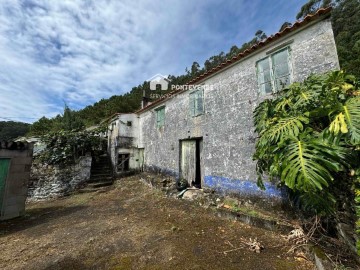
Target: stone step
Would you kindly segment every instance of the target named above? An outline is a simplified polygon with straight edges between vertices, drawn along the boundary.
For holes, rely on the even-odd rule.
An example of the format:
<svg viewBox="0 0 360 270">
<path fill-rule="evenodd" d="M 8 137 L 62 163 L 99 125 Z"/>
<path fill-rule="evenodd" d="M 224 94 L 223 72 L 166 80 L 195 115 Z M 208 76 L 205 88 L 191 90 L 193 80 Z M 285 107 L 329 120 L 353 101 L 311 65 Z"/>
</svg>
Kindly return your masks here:
<svg viewBox="0 0 360 270">
<path fill-rule="evenodd" d="M 104 173 L 110 173 L 113 171 L 109 169 L 97 169 L 95 170 L 91 170 L 91 174 Z"/>
<path fill-rule="evenodd" d="M 103 168 L 105 167 L 100 167 L 98 168 L 92 168 L 91 170 L 92 172 L 108 170 L 108 171 L 112 171 L 113 170 L 109 167 Z"/>
<path fill-rule="evenodd" d="M 110 161 L 110 159 L 97 159 L 99 160 L 94 160 L 93 164 L 104 163 L 106 163 Z"/>
<path fill-rule="evenodd" d="M 94 159 L 93 164 L 103 163 L 106 163 L 110 161 L 110 159 L 97 159 L 99 160 L 95 160 Z"/>
<path fill-rule="evenodd" d="M 111 167 L 108 161 L 107 163 L 99 164 L 93 164 L 92 167 Z"/>
<path fill-rule="evenodd" d="M 88 180 L 87 183 L 94 183 L 103 182 L 112 181 L 113 179 L 113 177 L 109 176 L 107 177 L 97 178 L 93 178 Z"/>
<path fill-rule="evenodd" d="M 92 168 L 103 168 L 104 167 L 111 168 L 110 164 L 108 163 L 104 164 L 93 164 Z"/>
<path fill-rule="evenodd" d="M 89 178 L 102 177 L 110 177 L 113 175 L 110 173 L 98 173 L 94 174 L 91 174 L 91 177 Z"/>
<path fill-rule="evenodd" d="M 96 174 L 91 174 L 90 179 L 105 177 L 111 177 L 113 176 L 112 173 L 98 173 Z"/>
<path fill-rule="evenodd" d="M 101 161 L 109 161 L 109 158 L 107 157 L 99 157 L 101 158 L 95 159 L 94 160 L 95 163 Z"/>
<path fill-rule="evenodd" d="M 104 182 L 99 182 L 87 184 L 89 185 L 86 187 L 95 189 L 101 187 L 109 186 L 113 184 L 113 181 L 108 181 Z"/>
<path fill-rule="evenodd" d="M 99 191 L 95 188 L 82 188 L 84 189 L 80 189 L 79 188 L 78 193 L 91 193 Z"/>
</svg>

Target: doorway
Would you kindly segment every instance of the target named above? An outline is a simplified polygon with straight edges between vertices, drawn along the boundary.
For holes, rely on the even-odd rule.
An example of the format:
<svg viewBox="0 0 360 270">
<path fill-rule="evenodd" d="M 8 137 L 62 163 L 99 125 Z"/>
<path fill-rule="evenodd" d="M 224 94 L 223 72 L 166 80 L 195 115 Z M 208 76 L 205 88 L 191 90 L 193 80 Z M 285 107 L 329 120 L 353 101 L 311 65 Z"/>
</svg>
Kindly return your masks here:
<svg viewBox="0 0 360 270">
<path fill-rule="evenodd" d="M 193 138 L 195 139 L 183 140 L 180 141 L 180 172 L 181 178 L 187 181 L 188 186 L 192 187 L 201 188 L 202 180 L 202 153 L 203 143 L 202 138 Z"/>
<path fill-rule="evenodd" d="M 6 179 L 7 178 L 10 161 L 10 159 L 2 158 L 0 158 L 0 214 L 1 216 L 2 209 L 2 205 L 5 191 Z"/>
<path fill-rule="evenodd" d="M 129 171 L 130 168 L 129 167 L 130 154 L 125 153 L 127 154 L 120 153 L 122 154 L 118 154 L 118 158 L 117 171 Z"/>
<path fill-rule="evenodd" d="M 138 167 L 139 171 L 143 172 L 141 171 L 143 171 L 144 163 L 144 148 L 138 148 Z"/>
</svg>

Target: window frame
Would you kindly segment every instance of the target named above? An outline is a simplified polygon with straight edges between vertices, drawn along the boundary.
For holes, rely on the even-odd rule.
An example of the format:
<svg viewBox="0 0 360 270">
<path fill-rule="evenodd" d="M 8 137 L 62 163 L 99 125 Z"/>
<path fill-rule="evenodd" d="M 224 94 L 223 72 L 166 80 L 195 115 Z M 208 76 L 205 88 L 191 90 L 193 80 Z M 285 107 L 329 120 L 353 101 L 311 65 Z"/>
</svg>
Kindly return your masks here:
<svg viewBox="0 0 360 270">
<path fill-rule="evenodd" d="M 204 88 L 205 87 L 201 86 L 189 93 L 189 113 L 191 117 L 196 117 L 204 114 L 205 109 L 204 106 Z M 198 103 L 199 98 L 201 98 L 202 102 L 201 110 L 199 110 Z M 200 92 L 200 97 L 196 95 L 199 95 Z"/>
<path fill-rule="evenodd" d="M 293 83 L 292 82 L 293 77 L 292 73 L 291 56 L 291 48 L 290 46 L 286 46 L 273 51 L 263 58 L 258 60 L 256 63 L 256 73 L 258 88 L 258 93 L 261 95 L 270 95 L 278 92 L 282 90 L 284 88 L 278 89 L 277 90 L 276 81 L 276 80 L 280 78 L 289 77 L 289 84 Z M 265 92 L 262 91 L 261 87 L 265 82 L 264 83 L 260 83 L 259 74 L 259 63 L 267 59 L 270 69 L 270 76 L 271 88 L 271 92 Z M 279 53 L 284 51 L 288 52 L 287 53 L 287 60 L 288 74 L 280 77 L 276 77 L 275 74 L 274 56 Z"/>
<path fill-rule="evenodd" d="M 161 128 L 165 126 L 165 105 L 160 107 L 159 107 L 155 109 L 156 115 L 156 126 L 157 128 Z M 160 117 L 159 117 L 161 112 L 163 112 L 162 120 Z"/>
</svg>

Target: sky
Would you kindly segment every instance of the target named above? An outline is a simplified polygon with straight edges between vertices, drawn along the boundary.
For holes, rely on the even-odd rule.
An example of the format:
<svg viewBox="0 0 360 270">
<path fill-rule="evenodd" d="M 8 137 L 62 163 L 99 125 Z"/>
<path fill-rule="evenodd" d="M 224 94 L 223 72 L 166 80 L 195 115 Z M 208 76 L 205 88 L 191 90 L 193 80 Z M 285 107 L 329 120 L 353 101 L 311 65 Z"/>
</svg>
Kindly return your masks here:
<svg viewBox="0 0 360 270">
<path fill-rule="evenodd" d="M 5 120 L 21 121 L 31 123 L 43 116 L 52 117 L 62 113 L 65 103 L 71 108 L 77 110 L 105 98 L 125 93 L 158 73 L 166 75 L 180 75 L 195 61 L 202 65 L 206 59 L 223 51 L 227 52 L 233 44 L 239 46 L 253 38 L 256 31 L 261 29 L 268 35 L 276 33 L 285 21 L 294 22 L 297 13 L 306 0 L 164 0 L 10 0 L 0 0 L 0 121 Z"/>
</svg>

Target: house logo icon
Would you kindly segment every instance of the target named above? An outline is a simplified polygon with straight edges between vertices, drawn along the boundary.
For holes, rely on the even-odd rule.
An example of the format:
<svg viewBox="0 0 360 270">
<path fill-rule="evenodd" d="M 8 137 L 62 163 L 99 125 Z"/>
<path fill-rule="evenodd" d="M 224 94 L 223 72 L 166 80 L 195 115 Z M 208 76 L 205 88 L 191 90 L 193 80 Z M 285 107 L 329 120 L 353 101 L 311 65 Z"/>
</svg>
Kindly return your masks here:
<svg viewBox="0 0 360 270">
<path fill-rule="evenodd" d="M 160 74 L 156 74 L 147 81 L 150 81 L 150 90 L 156 90 L 157 85 L 159 85 L 161 86 L 161 90 L 168 90 L 168 88 L 170 80 L 166 77 Z"/>
</svg>

